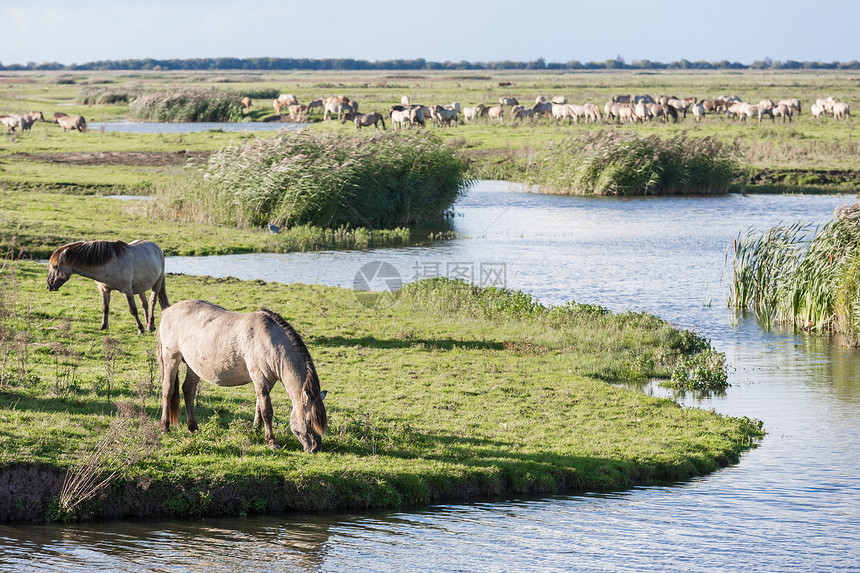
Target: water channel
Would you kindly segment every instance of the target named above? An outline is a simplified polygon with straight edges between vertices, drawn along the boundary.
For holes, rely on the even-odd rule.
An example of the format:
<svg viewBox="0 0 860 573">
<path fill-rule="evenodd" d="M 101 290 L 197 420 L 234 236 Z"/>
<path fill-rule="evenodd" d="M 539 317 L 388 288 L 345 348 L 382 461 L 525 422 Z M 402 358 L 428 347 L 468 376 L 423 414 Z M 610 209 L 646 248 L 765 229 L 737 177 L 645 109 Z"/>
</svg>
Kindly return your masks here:
<svg viewBox="0 0 860 573">
<path fill-rule="evenodd" d="M 562 197 L 534 194 L 501 182 L 481 182 L 457 204 L 449 226 L 460 238 L 418 247 L 276 255 L 242 255 L 211 258 L 169 257 L 167 271 L 350 287 L 366 262 L 389 262 L 406 281 L 434 275 L 469 276 L 477 283 L 492 281 L 533 294 L 548 305 L 571 301 L 600 304 L 615 311 L 644 310 L 703 334 L 728 356 L 730 389 L 720 397 L 678 396 L 683 404 L 762 419 L 768 432 L 758 447 L 744 454 L 739 464 L 685 483 L 612 493 L 446 504 L 418 510 L 324 515 L 284 515 L 235 520 L 133 522 L 58 526 L 0 526 L 0 571 L 30 571 L 36 562 L 40 571 L 522 571 L 860 571 L 860 353 L 835 340 L 763 329 L 754 318 L 728 312 L 726 251 L 741 230 L 799 221 L 828 221 L 837 205 L 853 202 L 854 196 L 741 196 L 630 199 Z M 387 288 L 385 280 L 371 286 Z M 660 391 L 647 385 L 642 392 Z"/>
<path fill-rule="evenodd" d="M 238 132 L 269 132 L 284 129 L 292 131 L 300 128 L 307 124 L 272 122 L 175 122 L 171 123 L 153 122 L 110 121 L 106 122 L 88 123 L 88 130 L 125 133 L 191 133 L 211 131 Z"/>
</svg>

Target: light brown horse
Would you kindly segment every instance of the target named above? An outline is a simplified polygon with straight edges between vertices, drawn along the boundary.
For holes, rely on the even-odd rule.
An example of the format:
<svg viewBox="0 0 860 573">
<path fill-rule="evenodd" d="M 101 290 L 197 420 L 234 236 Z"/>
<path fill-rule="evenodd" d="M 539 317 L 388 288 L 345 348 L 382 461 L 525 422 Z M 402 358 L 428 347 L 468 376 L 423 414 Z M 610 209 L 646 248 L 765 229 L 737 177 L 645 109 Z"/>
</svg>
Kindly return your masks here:
<svg viewBox="0 0 860 573">
<path fill-rule="evenodd" d="M 112 290 L 121 291 L 125 296 L 132 316 L 136 322 L 139 333 L 155 330 L 154 319 L 156 298 L 163 311 L 169 306 L 165 285 L 165 265 L 163 252 L 154 242 L 137 240 L 130 243 L 100 240 L 74 242 L 58 248 L 50 257 L 47 281 L 47 290 L 56 291 L 75 273 L 95 280 L 101 294 L 103 315 L 101 329 L 108 328 L 109 304 Z M 146 329 L 139 319 L 134 295 L 138 295 L 144 310 Z M 148 305 L 145 291 L 152 289 Z"/>
<path fill-rule="evenodd" d="M 76 130 L 80 132 L 84 132 L 87 131 L 87 124 L 82 115 L 68 116 L 59 116 L 55 115 L 55 119 L 64 130 L 64 132 L 68 132 L 71 130 Z"/>
<path fill-rule="evenodd" d="M 322 391 L 312 358 L 298 333 L 278 314 L 267 309 L 249 313 L 237 313 L 203 300 L 184 300 L 164 311 L 157 335 L 157 353 L 162 375 L 162 426 L 166 432 L 171 424 L 178 425 L 180 400 L 179 389 L 179 365 L 184 361 L 187 366 L 186 378 L 182 386 L 189 430 L 193 432 L 198 428 L 194 402 L 200 378 L 220 386 L 230 387 L 253 383 L 256 392 L 255 425 L 258 429 L 262 419 L 265 425 L 265 440 L 272 449 L 278 449 L 272 427 L 273 411 L 270 392 L 279 379 L 283 383 L 292 403 L 290 427 L 306 452 L 318 452 L 327 426 L 326 410 L 323 401 L 327 392 Z"/>
</svg>

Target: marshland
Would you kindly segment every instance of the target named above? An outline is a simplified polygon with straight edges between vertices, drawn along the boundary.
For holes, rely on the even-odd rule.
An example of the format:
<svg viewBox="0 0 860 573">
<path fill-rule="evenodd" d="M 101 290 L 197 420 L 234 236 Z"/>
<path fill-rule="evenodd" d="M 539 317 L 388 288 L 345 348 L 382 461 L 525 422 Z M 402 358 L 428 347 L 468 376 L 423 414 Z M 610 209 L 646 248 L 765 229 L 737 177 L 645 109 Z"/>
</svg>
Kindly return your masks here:
<svg viewBox="0 0 860 573">
<path fill-rule="evenodd" d="M 563 94 L 571 101 L 603 103 L 614 94 L 665 93 L 703 98 L 737 92 L 746 101 L 783 98 L 856 100 L 856 80 L 849 73 L 584 73 L 580 74 L 352 73 L 62 73 L 15 73 L 16 83 L 0 83 L 0 113 L 40 110 L 86 116 L 88 131 L 67 133 L 47 121 L 5 136 L 2 144 L 3 228 L 3 465 L 7 478 L 46 484 L 37 496 L 4 499 L 6 518 L 65 521 L 130 516 L 208 517 L 206 521 L 116 525 L 115 535 L 135 535 L 137 549 L 162 548 L 160 536 L 191 542 L 207 535 L 224 543 L 224 563 L 235 544 L 215 530 L 234 527 L 263 547 L 276 535 L 287 539 L 289 559 L 347 561 L 396 536 L 411 562 L 450 563 L 433 545 L 456 529 L 495 553 L 511 551 L 491 541 L 502 517 L 597 556 L 610 548 L 594 522 L 623 522 L 629 534 L 611 547 L 634 562 L 646 553 L 662 564 L 701 545 L 718 549 L 706 532 L 720 529 L 741 561 L 806 562 L 791 540 L 815 532 L 805 551 L 823 563 L 845 562 L 829 540 L 842 540 L 856 500 L 857 366 L 853 340 L 851 239 L 858 158 L 852 120 L 813 119 L 806 109 L 790 123 L 731 120 L 722 115 L 673 122 L 567 124 L 546 119 L 477 123 L 383 132 L 310 115 L 297 133 L 218 130 L 189 133 L 111 132 L 112 122 L 139 120 L 175 121 L 178 116 L 145 114 L 130 105 L 136 96 L 168 91 L 252 95 L 253 107 L 216 119 L 258 123 L 272 116 L 271 98 L 293 92 L 300 102 L 342 93 L 359 102 L 361 112 L 386 111 L 406 94 L 412 102 L 462 105 Z M 156 431 L 161 391 L 152 335 L 137 335 L 125 308 L 115 302 L 109 332 L 98 331 L 98 298 L 93 283 L 78 276 L 54 294 L 44 291 L 45 257 L 70 240 L 151 238 L 166 252 L 170 302 L 201 297 L 234 310 L 276 309 L 305 337 L 328 395 L 329 426 L 321 454 L 305 455 L 289 431 L 287 396 L 275 389 L 275 432 L 285 449 L 273 454 L 253 427 L 252 390 L 200 387 L 198 433 Z M 48 555 L 68 547 L 61 534 L 84 540 L 107 564 L 126 558 L 123 549 L 90 527 L 66 525 L 57 530 L 5 527 L 3 537 L 42 539 L 26 551 Z M 358 271 L 374 261 L 389 261 L 408 284 L 386 305 L 369 306 L 352 289 Z M 95 468 L 123 470 L 92 497 L 61 496 L 65 472 L 84 471 L 89 453 L 110 453 Z M 781 313 L 798 295 L 787 286 L 823 274 L 821 305 L 837 308 L 835 319 L 805 308 L 797 319 Z M 598 168 L 618 176 L 599 191 L 583 190 L 592 149 L 624 157 L 665 158 L 655 167 L 635 160 Z M 481 265 L 504 263 L 504 281 L 481 288 L 450 280 L 448 267 L 471 267 L 478 284 Z M 736 267 L 781 277 L 761 291 L 741 291 Z M 667 387 L 702 373 L 729 386 L 704 392 Z M 514 562 L 526 565 L 542 545 L 522 540 Z M 769 232 L 791 247 L 779 257 L 762 247 Z M 332 513 L 300 518 L 278 511 L 369 510 L 373 513 Z M 455 555 L 478 551 L 460 541 L 445 546 Z M 766 271 L 766 257 L 794 262 Z M 117 201 L 111 195 L 147 196 L 148 200 Z M 672 530 L 672 548 L 655 540 Z M 525 186 L 479 181 L 502 178 Z M 213 121 L 206 108 L 193 117 Z"/>
</svg>

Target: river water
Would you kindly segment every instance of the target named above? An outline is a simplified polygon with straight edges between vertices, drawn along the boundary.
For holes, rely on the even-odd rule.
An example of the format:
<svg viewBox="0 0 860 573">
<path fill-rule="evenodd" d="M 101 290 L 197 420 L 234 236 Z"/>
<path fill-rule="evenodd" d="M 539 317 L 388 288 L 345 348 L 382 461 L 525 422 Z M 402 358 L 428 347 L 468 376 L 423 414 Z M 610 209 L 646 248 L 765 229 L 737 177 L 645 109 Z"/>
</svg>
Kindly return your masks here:
<svg viewBox="0 0 860 573">
<path fill-rule="evenodd" d="M 705 335 L 728 357 L 730 389 L 720 397 L 677 396 L 686 405 L 763 419 L 768 435 L 736 465 L 685 483 L 597 495 L 575 495 L 440 505 L 411 511 L 340 514 L 270 516 L 240 520 L 89 524 L 66 526 L 0 526 L 0 571 L 30 571 L 36 562 L 43 571 L 664 571 L 860 571 L 860 354 L 835 340 L 762 329 L 753 317 L 730 313 L 725 306 L 727 290 L 726 252 L 741 230 L 797 221 L 824 222 L 838 205 L 853 202 L 854 196 L 741 196 L 631 199 L 562 197 L 534 194 L 502 182 L 482 182 L 457 204 L 449 226 L 460 238 L 419 247 L 277 255 L 236 255 L 217 259 L 169 257 L 168 271 L 353 287 L 358 277 L 378 289 L 390 288 L 388 278 L 366 273 L 388 262 L 403 281 L 437 275 L 464 277 L 523 290 L 552 305 L 570 300 L 600 304 L 616 311 L 645 310 Z M 662 391 L 648 384 L 639 390 L 650 393 Z"/>
<path fill-rule="evenodd" d="M 142 122 L 116 121 L 114 122 L 88 123 L 88 130 L 127 133 L 190 133 L 211 131 L 240 132 L 262 132 L 277 131 L 281 129 L 296 130 L 307 124 L 293 123 L 267 122 L 175 122 L 171 123 L 157 122 Z"/>
</svg>

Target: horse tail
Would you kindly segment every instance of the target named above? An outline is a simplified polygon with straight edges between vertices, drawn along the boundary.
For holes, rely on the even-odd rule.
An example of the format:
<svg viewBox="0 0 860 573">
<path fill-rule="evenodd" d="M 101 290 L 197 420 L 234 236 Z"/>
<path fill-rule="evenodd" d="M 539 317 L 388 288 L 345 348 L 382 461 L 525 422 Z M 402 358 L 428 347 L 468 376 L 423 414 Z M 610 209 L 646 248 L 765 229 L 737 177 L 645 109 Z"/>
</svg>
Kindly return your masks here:
<svg viewBox="0 0 860 573">
<path fill-rule="evenodd" d="M 180 397 L 178 379 L 179 381 L 179 370 L 175 372 L 167 390 L 168 394 L 168 419 L 170 425 L 179 425 Z M 163 376 L 165 370 L 163 355 L 162 345 L 159 332 L 156 348 L 157 360 Z M 165 391 L 162 383 L 162 391 Z"/>
<path fill-rule="evenodd" d="M 164 274 L 162 274 L 162 279 L 159 287 L 157 293 L 157 299 L 160 306 L 161 310 L 163 310 L 170 306 L 167 295 L 166 290 L 166 279 Z"/>
</svg>

